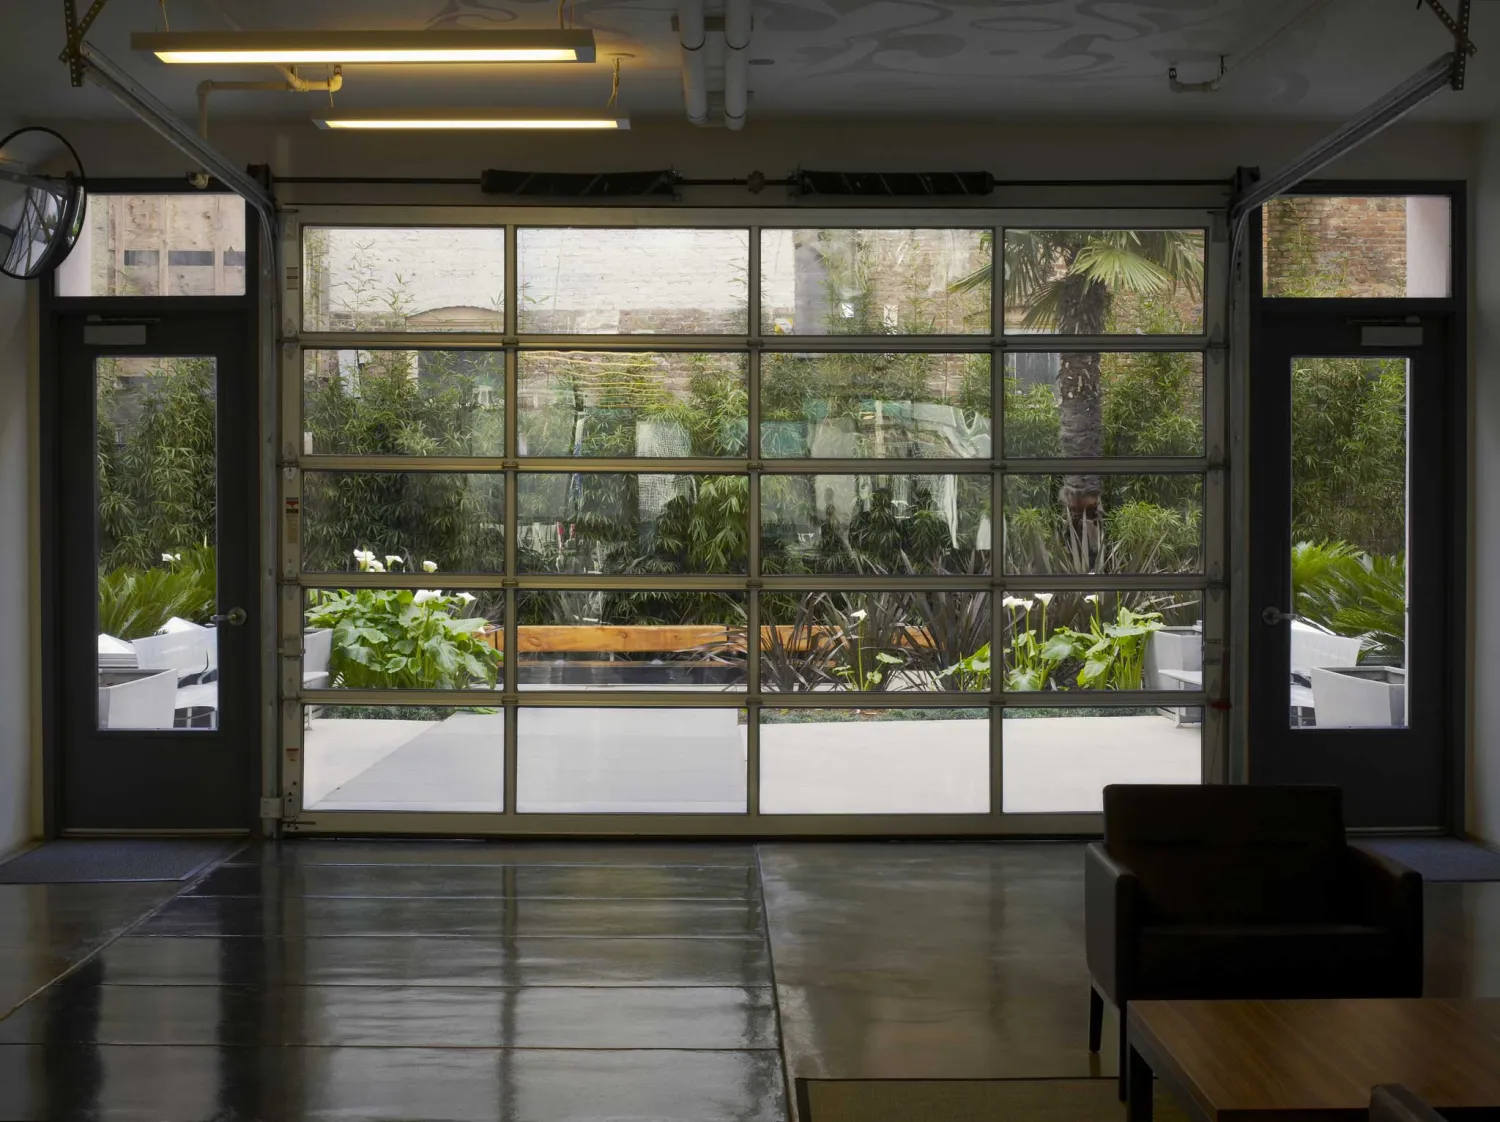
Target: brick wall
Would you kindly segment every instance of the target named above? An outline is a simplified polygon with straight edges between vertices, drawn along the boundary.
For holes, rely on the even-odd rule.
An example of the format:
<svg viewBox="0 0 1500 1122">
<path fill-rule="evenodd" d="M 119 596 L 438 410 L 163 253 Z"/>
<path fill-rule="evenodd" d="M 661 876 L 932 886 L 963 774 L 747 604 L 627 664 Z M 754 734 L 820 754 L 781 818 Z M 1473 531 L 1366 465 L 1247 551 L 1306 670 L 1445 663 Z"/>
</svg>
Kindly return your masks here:
<svg viewBox="0 0 1500 1122">
<path fill-rule="evenodd" d="M 1321 197 L 1290 197 L 1276 200 L 1265 207 L 1264 234 L 1266 295 L 1277 296 L 1401 297 L 1406 294 L 1407 259 L 1407 199 L 1401 196 L 1369 198 Z"/>
</svg>

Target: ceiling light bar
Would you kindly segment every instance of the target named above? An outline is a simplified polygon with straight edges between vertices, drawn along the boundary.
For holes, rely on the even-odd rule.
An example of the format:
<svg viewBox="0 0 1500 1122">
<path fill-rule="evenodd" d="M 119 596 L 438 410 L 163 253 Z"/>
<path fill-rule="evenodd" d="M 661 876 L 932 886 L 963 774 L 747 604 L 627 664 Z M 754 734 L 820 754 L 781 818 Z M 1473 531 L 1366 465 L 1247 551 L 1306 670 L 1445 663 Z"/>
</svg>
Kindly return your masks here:
<svg viewBox="0 0 1500 1122">
<path fill-rule="evenodd" d="M 596 60 L 593 32 L 584 28 L 534 31 L 353 31 L 173 32 L 132 34 L 132 49 L 150 53 L 165 64 L 257 64 L 306 65 L 501 63 L 592 63 Z"/>
<path fill-rule="evenodd" d="M 385 111 L 372 110 L 329 113 L 313 120 L 322 129 L 435 131 L 440 130 L 591 130 L 596 131 L 629 130 L 629 116 L 616 109 L 597 110 L 581 109 L 506 109 L 502 110 L 450 109 L 413 110 L 404 109 Z"/>
</svg>

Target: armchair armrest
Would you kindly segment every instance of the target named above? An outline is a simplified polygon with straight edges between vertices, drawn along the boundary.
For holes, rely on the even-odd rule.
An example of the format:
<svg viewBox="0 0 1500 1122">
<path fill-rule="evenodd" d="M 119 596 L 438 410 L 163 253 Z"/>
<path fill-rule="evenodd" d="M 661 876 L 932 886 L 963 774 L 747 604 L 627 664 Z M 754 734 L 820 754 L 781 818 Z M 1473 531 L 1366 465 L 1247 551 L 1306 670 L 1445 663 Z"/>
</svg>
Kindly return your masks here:
<svg viewBox="0 0 1500 1122">
<path fill-rule="evenodd" d="M 1087 963 L 1093 979 L 1117 1007 L 1131 998 L 1136 976 L 1138 936 L 1142 918 L 1140 885 L 1135 873 L 1114 858 L 1101 842 L 1088 845 L 1085 856 L 1085 910 Z"/>
<path fill-rule="evenodd" d="M 1399 1084 L 1376 1085 L 1372 1092 L 1369 1114 L 1369 1122 L 1442 1122 L 1442 1117 L 1408 1088 Z"/>
<path fill-rule="evenodd" d="M 1420 874 L 1381 854 L 1352 845 L 1346 848 L 1344 871 L 1356 918 L 1369 925 L 1385 929 L 1391 933 L 1402 968 L 1401 976 L 1393 979 L 1395 995 L 1421 996 L 1422 990 L 1423 936 L 1423 882 Z"/>
</svg>

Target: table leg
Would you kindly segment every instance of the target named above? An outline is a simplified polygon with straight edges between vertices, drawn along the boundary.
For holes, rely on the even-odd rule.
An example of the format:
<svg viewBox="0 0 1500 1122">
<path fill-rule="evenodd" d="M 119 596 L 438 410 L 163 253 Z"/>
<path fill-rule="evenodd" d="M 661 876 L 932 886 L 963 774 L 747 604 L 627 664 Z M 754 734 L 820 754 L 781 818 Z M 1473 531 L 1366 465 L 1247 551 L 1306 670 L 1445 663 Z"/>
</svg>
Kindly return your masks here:
<svg viewBox="0 0 1500 1122">
<path fill-rule="evenodd" d="M 1127 1092 L 1128 1096 L 1127 1117 L 1128 1122 L 1151 1122 L 1153 1115 L 1153 1074 L 1150 1066 L 1137 1050 L 1132 1045 L 1128 1052 L 1128 1069 Z"/>
</svg>

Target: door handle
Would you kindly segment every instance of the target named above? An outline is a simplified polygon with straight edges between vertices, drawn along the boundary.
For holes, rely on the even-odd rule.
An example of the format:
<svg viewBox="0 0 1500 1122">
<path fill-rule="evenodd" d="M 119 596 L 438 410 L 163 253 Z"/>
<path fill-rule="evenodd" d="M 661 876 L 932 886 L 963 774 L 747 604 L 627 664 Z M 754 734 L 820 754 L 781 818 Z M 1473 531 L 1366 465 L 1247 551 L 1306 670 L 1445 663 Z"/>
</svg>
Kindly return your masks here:
<svg viewBox="0 0 1500 1122">
<path fill-rule="evenodd" d="M 215 614 L 210 617 L 210 622 L 217 624 L 227 623 L 228 625 L 237 627 L 243 625 L 247 619 L 247 612 L 242 607 L 233 607 L 225 614 Z"/>
<path fill-rule="evenodd" d="M 1269 626 L 1274 626 L 1292 621 L 1294 617 L 1293 613 L 1284 611 L 1274 606 L 1268 606 L 1262 609 L 1261 616 L 1262 622 Z"/>
</svg>

